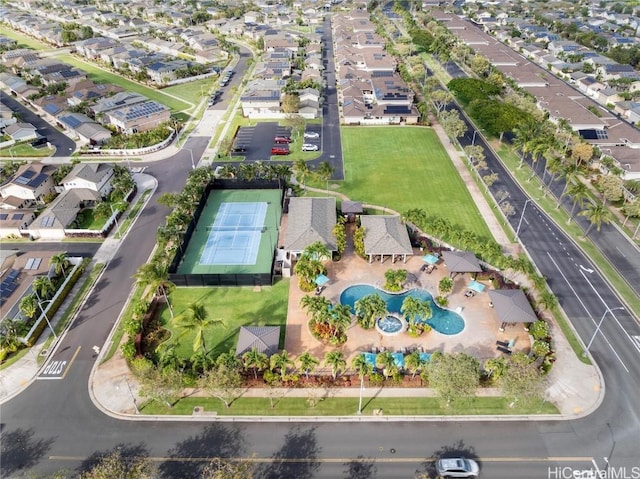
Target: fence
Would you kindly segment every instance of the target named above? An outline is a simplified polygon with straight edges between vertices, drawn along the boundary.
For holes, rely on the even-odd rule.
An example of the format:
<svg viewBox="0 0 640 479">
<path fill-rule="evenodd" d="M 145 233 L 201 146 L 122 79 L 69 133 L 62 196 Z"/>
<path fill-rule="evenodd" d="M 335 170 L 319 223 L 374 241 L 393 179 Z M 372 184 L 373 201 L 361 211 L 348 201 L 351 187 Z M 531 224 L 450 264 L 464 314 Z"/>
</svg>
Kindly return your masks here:
<svg viewBox="0 0 640 479">
<path fill-rule="evenodd" d="M 244 189 L 280 189 L 280 199 L 281 205 L 284 199 L 285 187 L 284 181 L 257 181 L 247 182 L 235 179 L 216 179 L 207 185 L 184 235 L 180 246 L 177 250 L 169 268 L 169 280 L 178 286 L 255 286 L 272 285 L 274 276 L 274 262 L 272 257 L 270 273 L 235 273 L 213 274 L 178 274 L 177 270 L 181 260 L 204 208 L 208 197 L 212 190 Z"/>
<path fill-rule="evenodd" d="M 131 156 L 148 154 L 165 148 L 171 144 L 176 136 L 177 133 L 175 129 L 171 129 L 169 137 L 161 142 L 151 146 L 137 149 L 111 149 L 89 150 L 82 154 L 92 154 L 112 156 Z"/>
</svg>

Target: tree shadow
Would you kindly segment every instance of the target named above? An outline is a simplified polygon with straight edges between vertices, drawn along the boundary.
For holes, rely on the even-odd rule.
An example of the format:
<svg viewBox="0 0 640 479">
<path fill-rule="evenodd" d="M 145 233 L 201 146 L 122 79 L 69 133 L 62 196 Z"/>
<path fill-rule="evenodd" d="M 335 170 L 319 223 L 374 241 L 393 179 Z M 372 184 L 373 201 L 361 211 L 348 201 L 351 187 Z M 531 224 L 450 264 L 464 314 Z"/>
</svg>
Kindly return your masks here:
<svg viewBox="0 0 640 479">
<path fill-rule="evenodd" d="M 362 456 L 358 456 L 344 465 L 348 467 L 344 472 L 346 479 L 374 479 L 377 475 L 377 468 L 374 460 L 370 458 L 365 458 Z"/>
<path fill-rule="evenodd" d="M 285 437 L 285 441 L 282 447 L 272 455 L 272 462 L 262 466 L 256 476 L 262 479 L 277 479 L 298 477 L 303 478 L 311 478 L 320 466 L 317 456 L 320 451 L 316 437 L 315 428 L 304 430 L 299 426 L 296 426 L 289 431 Z"/>
<path fill-rule="evenodd" d="M 0 477 L 16 477 L 18 472 L 24 469 L 28 469 L 36 465 L 47 452 L 54 442 L 54 438 L 43 439 L 34 437 L 35 433 L 33 429 L 19 429 L 7 432 L 2 431 L 2 440 L 0 446 Z"/>
<path fill-rule="evenodd" d="M 477 454 L 474 447 L 467 445 L 463 440 L 459 440 L 450 445 L 445 445 L 433 452 L 432 457 L 436 459 L 447 458 L 458 458 L 460 457 L 473 460 L 477 462 L 481 470 L 481 465 Z M 437 473 L 435 465 L 435 461 L 425 461 L 420 470 L 416 470 L 416 474 L 425 473 L 430 477 L 436 477 Z"/>
<path fill-rule="evenodd" d="M 239 430 L 231 429 L 219 424 L 212 424 L 205 427 L 200 434 L 190 437 L 176 444 L 167 454 L 168 459 L 160 464 L 158 471 L 161 477 L 166 478 L 196 479 L 201 477 L 204 467 L 215 457 L 221 458 L 236 457 L 242 456 L 246 446 Z"/>
<path fill-rule="evenodd" d="M 130 459 L 146 458 L 149 456 L 149 452 L 144 444 L 128 444 L 120 443 L 110 449 L 105 451 L 96 451 L 88 457 L 80 464 L 76 470 L 78 471 L 78 475 L 89 471 L 98 465 L 103 458 L 115 452 L 119 453 L 123 460 Z"/>
</svg>

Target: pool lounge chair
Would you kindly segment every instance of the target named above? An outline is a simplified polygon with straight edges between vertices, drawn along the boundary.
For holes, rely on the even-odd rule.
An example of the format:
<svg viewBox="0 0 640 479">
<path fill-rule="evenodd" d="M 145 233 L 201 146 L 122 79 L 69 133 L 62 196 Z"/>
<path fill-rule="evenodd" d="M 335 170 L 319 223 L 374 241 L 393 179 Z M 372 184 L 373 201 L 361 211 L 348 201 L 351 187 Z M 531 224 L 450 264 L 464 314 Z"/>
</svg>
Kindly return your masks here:
<svg viewBox="0 0 640 479">
<path fill-rule="evenodd" d="M 510 355 L 512 354 L 512 351 L 510 349 L 500 346 L 499 345 L 496 349 L 501 352 L 505 354 Z"/>
<path fill-rule="evenodd" d="M 496 343 L 497 346 L 500 346 L 505 348 L 509 348 L 509 342 L 508 342 L 497 340 Z"/>
</svg>

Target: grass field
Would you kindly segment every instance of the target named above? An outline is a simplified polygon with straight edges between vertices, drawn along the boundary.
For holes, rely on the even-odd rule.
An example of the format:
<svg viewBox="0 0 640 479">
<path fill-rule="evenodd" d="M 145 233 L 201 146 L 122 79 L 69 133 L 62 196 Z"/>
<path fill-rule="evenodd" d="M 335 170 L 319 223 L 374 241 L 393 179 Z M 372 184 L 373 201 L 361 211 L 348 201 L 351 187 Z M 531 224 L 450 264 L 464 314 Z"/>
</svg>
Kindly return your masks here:
<svg viewBox="0 0 640 479">
<path fill-rule="evenodd" d="M 182 99 L 195 105 L 200 102 L 201 98 L 213 90 L 213 86 L 217 83 L 217 76 L 207 78 L 165 88 L 161 90 L 164 94 L 169 94 Z"/>
<path fill-rule="evenodd" d="M 163 90 L 158 90 L 129 80 L 123 77 L 105 70 L 91 63 L 82 60 L 69 54 L 59 54 L 56 58 L 87 72 L 90 79 L 98 83 L 108 83 L 120 86 L 128 91 L 136 92 L 165 105 L 169 107 L 174 113 L 192 108 L 192 104 L 164 93 Z"/>
<path fill-rule="evenodd" d="M 345 181 L 339 184 L 336 190 L 347 195 L 350 199 L 388 207 L 402 213 L 411 208 L 421 208 L 429 214 L 439 215 L 482 236 L 491 237 L 489 230 L 474 203 L 470 194 L 435 133 L 430 128 L 386 127 L 345 127 L 341 129 L 345 174 Z"/>
<path fill-rule="evenodd" d="M 254 291 L 252 287 L 216 288 L 176 288 L 169 297 L 176 317 L 186 312 L 189 303 L 203 303 L 212 319 L 223 318 L 226 327 L 213 326 L 205 330 L 205 343 L 207 350 L 214 350 L 214 357 L 221 353 L 228 351 L 236 346 L 240 326 L 247 325 L 285 326 L 286 321 L 289 287 L 289 279 L 281 279 L 270 287 L 262 287 L 260 291 Z M 187 359 L 193 355 L 193 343 L 195 332 L 183 335 L 184 331 L 176 326 L 176 321 L 171 319 L 169 311 L 165 307 L 161 314 L 161 322 L 172 334 L 169 341 L 178 341 L 177 356 Z M 281 331 L 280 347 L 284 346 L 284 326 Z"/>
<path fill-rule="evenodd" d="M 16 144 L 10 147 L 0 149 L 0 156 L 7 157 L 13 156 L 18 157 L 48 157 L 52 155 L 54 151 L 54 148 L 44 147 L 36 148 L 32 147 L 30 143 L 26 142 L 27 143 L 22 143 Z"/>
<path fill-rule="evenodd" d="M 207 412 L 215 411 L 218 415 L 259 416 L 347 416 L 356 415 L 358 408 L 358 398 L 337 398 L 317 399 L 313 408 L 307 398 L 273 398 L 274 408 L 271 407 L 271 401 L 268 397 L 260 398 L 238 398 L 228 409 L 219 399 L 191 397 L 182 399 L 171 409 L 156 402 L 149 402 L 140 410 L 144 414 L 175 414 L 192 415 L 194 407 L 201 406 Z M 371 416 L 374 409 L 382 409 L 384 416 L 404 415 L 408 416 L 419 415 L 500 415 L 529 414 L 559 414 L 558 410 L 553 404 L 546 402 L 531 408 L 523 408 L 517 405 L 510 409 L 508 400 L 502 397 L 476 397 L 462 403 L 446 406 L 442 399 L 431 397 L 409 398 L 364 397 L 362 415 Z"/>
<path fill-rule="evenodd" d="M 36 50 L 45 50 L 52 49 L 55 48 L 21 33 L 15 31 L 3 25 L 0 25 L 0 35 L 2 35 L 17 41 L 20 47 L 25 48 L 30 48 Z"/>
<path fill-rule="evenodd" d="M 78 223 L 77 229 L 99 230 L 103 227 L 105 223 L 107 218 L 101 217 L 96 217 L 94 214 L 94 209 L 85 209 L 79 213 L 76 219 Z"/>
</svg>

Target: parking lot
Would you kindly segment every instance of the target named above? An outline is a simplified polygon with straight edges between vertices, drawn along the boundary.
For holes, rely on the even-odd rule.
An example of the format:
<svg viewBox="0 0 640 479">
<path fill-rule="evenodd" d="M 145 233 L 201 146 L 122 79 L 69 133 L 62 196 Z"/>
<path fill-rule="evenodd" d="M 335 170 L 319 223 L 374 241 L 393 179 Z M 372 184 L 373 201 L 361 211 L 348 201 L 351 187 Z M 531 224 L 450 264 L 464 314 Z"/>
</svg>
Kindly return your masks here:
<svg viewBox="0 0 640 479">
<path fill-rule="evenodd" d="M 275 146 L 282 147 L 288 147 L 288 144 L 278 144 L 273 141 L 278 136 L 291 137 L 291 128 L 279 125 L 275 122 L 261 122 L 254 126 L 244 126 L 239 128 L 233 142 L 231 150 L 231 156 L 242 157 L 247 161 L 263 161 L 268 159 L 272 156 L 271 148 Z M 318 136 L 313 138 L 304 137 L 303 143 L 318 146 L 318 152 L 322 150 L 322 125 L 318 124 L 310 124 L 305 128 L 305 133 L 310 133 Z M 284 160 L 287 155 L 282 155 Z"/>
</svg>

